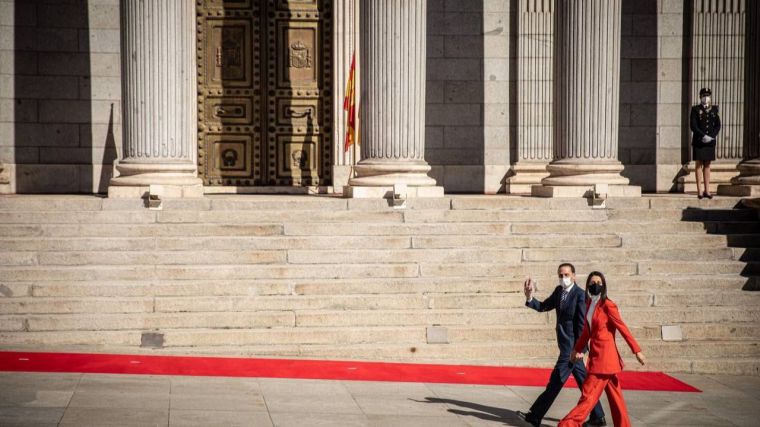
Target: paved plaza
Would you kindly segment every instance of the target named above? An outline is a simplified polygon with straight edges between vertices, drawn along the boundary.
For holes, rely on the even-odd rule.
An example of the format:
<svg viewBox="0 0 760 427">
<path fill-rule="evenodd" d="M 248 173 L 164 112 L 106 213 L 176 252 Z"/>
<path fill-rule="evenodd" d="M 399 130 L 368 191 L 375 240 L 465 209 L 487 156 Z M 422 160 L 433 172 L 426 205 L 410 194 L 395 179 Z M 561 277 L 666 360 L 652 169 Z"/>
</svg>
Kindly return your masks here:
<svg viewBox="0 0 760 427">
<path fill-rule="evenodd" d="M 517 418 L 516 411 L 527 410 L 542 389 L 537 387 L 474 386 L 470 385 L 239 378 L 28 373 L 0 373 L 0 426 L 239 426 L 417 426 L 529 426 Z M 634 426 L 757 426 L 760 418 L 760 377 L 716 376 L 676 374 L 677 378 L 701 389 L 703 393 L 679 393 L 627 391 L 625 395 Z M 565 388 L 544 421 L 544 426 L 554 426 L 579 398 L 579 391 Z"/>
</svg>

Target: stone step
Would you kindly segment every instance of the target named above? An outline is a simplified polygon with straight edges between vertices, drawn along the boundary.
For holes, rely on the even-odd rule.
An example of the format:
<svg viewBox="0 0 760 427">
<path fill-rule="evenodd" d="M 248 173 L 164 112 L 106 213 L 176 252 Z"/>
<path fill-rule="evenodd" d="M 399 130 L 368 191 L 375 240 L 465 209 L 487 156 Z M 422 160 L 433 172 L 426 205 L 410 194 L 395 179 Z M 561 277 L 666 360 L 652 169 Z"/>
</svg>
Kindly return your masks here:
<svg viewBox="0 0 760 427">
<path fill-rule="evenodd" d="M 19 331 L 26 330 L 34 332 L 47 331 L 87 331 L 108 330 L 112 331 L 121 330 L 154 330 L 188 328 L 258 328 L 291 327 L 295 326 L 295 315 L 293 311 L 271 311 L 264 310 L 256 312 L 236 312 L 232 313 L 216 312 L 168 313 L 147 312 L 143 313 L 107 313 L 95 314 L 87 313 L 65 314 L 37 314 L 9 315 L 0 317 L 4 327 L 3 331 Z"/>
<path fill-rule="evenodd" d="M 187 280 L 206 279 L 210 280 L 233 279 L 267 278 L 278 279 L 324 279 L 388 277 L 392 278 L 411 277 L 419 277 L 419 264 L 386 264 L 383 269 L 378 269 L 376 264 L 356 264 L 343 266 L 339 269 L 327 269 L 319 265 L 191 265 L 179 266 L 169 265 L 147 266 L 68 266 L 0 267 L 0 276 L 6 282 L 13 282 L 101 280 L 123 281 L 151 279 L 158 280 Z"/>
<path fill-rule="evenodd" d="M 356 223 L 349 227 L 342 223 L 323 223 L 289 222 L 284 224 L 284 234 L 290 236 L 332 236 L 336 235 L 349 236 L 431 236 L 445 235 L 493 237 L 509 234 L 509 224 L 489 223 L 445 223 L 441 224 L 431 223 L 391 223 L 387 224 L 367 223 Z"/>
<path fill-rule="evenodd" d="M 358 294 L 392 294 L 396 295 L 426 293 L 434 293 L 456 295 L 487 293 L 514 293 L 521 295 L 524 278 L 473 278 L 463 277 L 441 278 L 412 278 L 302 279 L 266 279 L 200 280 L 66 281 L 8 282 L 3 284 L 2 292 L 3 297 L 115 297 L 146 296 L 244 296 L 267 295 L 320 295 L 324 296 Z M 633 276 L 608 278 L 615 292 L 644 291 L 655 293 L 664 291 L 689 292 L 697 291 L 722 292 L 742 289 L 749 279 L 733 275 L 695 276 Z M 547 295 L 557 283 L 555 275 L 533 277 L 540 283 L 540 295 Z M 580 276 L 579 282 L 584 282 L 585 278 Z"/>
<path fill-rule="evenodd" d="M 723 260 L 734 260 L 734 252 L 729 248 L 723 248 L 713 249 L 711 245 L 700 248 L 688 247 L 682 248 L 664 249 L 657 246 L 652 246 L 648 249 L 606 248 L 601 249 L 597 248 L 591 249 L 580 248 L 544 249 L 523 249 L 523 261 L 530 261 L 574 260 L 572 262 L 585 261 L 652 260 L 682 260 L 686 261 L 698 259 Z"/>
<path fill-rule="evenodd" d="M 86 223 L 86 218 L 74 218 L 78 222 L 55 224 L 0 224 L 0 237 L 38 237 L 43 238 L 66 237 L 123 237 L 134 238 L 158 236 L 174 236 L 178 237 L 195 236 L 279 236 L 283 234 L 306 237 L 343 235 L 362 236 L 415 236 L 438 235 L 468 236 L 479 235 L 517 237 L 514 235 L 575 234 L 599 236 L 626 233 L 634 234 L 683 233 L 702 235 L 708 231 L 718 235 L 715 223 L 704 224 L 697 222 L 644 222 L 628 223 L 606 222 L 557 222 L 503 223 L 468 221 L 437 223 L 409 223 L 387 222 L 383 224 L 367 223 L 356 217 L 351 227 L 332 221 L 305 222 L 302 217 L 300 223 L 280 221 L 276 218 L 269 218 L 274 224 L 241 222 L 233 224 L 211 223 L 153 223 L 148 219 L 143 224 Z M 756 222 L 733 222 L 729 234 L 746 234 L 747 238 L 756 239 L 760 225 Z M 108 215 L 119 212 L 102 212 Z M 117 218 L 106 218 L 116 222 Z"/>
<path fill-rule="evenodd" d="M 588 200 L 580 198 L 553 198 L 546 199 L 527 197 L 501 196 L 486 196 L 452 196 L 451 201 L 452 210 L 503 210 L 526 209 L 573 209 L 590 208 Z M 655 197 L 646 196 L 639 198 L 611 198 L 606 201 L 606 208 L 618 210 L 625 209 L 685 209 L 689 208 L 706 209 L 714 209 L 718 208 L 727 209 L 741 207 L 740 198 L 722 197 L 702 200 L 692 197 Z"/>
<path fill-rule="evenodd" d="M 535 211 L 529 210 L 459 210 L 437 211 L 404 211 L 404 222 L 409 223 L 442 223 L 455 222 L 459 223 L 474 222 L 563 222 L 567 221 L 578 222 L 595 222 L 606 221 L 608 213 L 604 210 L 594 210 L 587 209 L 583 210 L 539 210 Z"/>
<path fill-rule="evenodd" d="M 25 238 L 0 238 L 0 246 L 5 252 L 32 251 L 62 252 L 67 251 L 151 251 L 155 249 L 162 251 L 191 251 L 195 250 L 224 251 L 351 248 L 356 247 L 371 249 L 455 249 L 478 248 L 558 248 L 581 249 L 587 252 L 607 252 L 607 248 L 642 249 L 657 250 L 671 248 L 682 250 L 701 248 L 717 250 L 727 246 L 740 247 L 760 246 L 760 235 L 681 235 L 673 234 L 651 235 L 592 235 L 572 237 L 567 235 L 475 236 L 366 236 L 347 236 L 337 234 L 332 236 L 227 236 L 175 237 L 94 237 L 52 238 L 39 237 Z"/>
<path fill-rule="evenodd" d="M 495 325 L 491 326 L 455 326 L 447 327 L 447 335 L 450 343 L 469 342 L 495 342 L 499 341 L 526 342 L 545 340 L 551 341 L 556 340 L 556 334 L 553 328 L 543 328 L 532 325 Z M 684 323 L 679 325 L 682 330 L 684 340 L 730 340 L 743 339 L 760 340 L 760 330 L 755 323 L 750 322 L 746 323 L 730 323 L 718 324 Z M 629 327 L 636 340 L 662 340 L 661 325 L 640 325 Z M 621 341 L 619 345 L 623 347 L 626 345 Z"/>
<path fill-rule="evenodd" d="M 115 298 L 54 298 L 22 297 L 18 298 L 0 298 L 0 313 L 7 314 L 43 314 L 86 313 L 93 315 L 104 313 L 148 313 L 154 311 L 154 298 L 149 297 Z"/>
<path fill-rule="evenodd" d="M 0 237 L 7 238 L 23 238 L 38 237 L 43 239 L 62 238 L 128 238 L 206 236 L 279 236 L 283 234 L 283 225 L 279 224 L 43 224 L 21 225 L 0 225 Z"/>
<path fill-rule="evenodd" d="M 357 311 L 393 311 L 458 310 L 463 309 L 475 311 L 522 308 L 525 300 L 523 295 L 515 291 L 511 293 L 487 294 L 447 294 L 443 293 L 391 294 L 366 294 L 332 295 L 328 298 L 319 295 L 208 296 L 122 297 L 117 301 L 111 298 L 98 297 L 76 298 L 46 297 L 20 297 L 0 299 L 0 306 L 5 314 L 46 314 L 87 313 L 90 309 L 92 314 L 111 313 L 155 313 L 228 312 L 232 313 L 303 310 L 329 312 L 334 310 Z M 760 295 L 738 290 L 717 293 L 704 291 L 685 294 L 680 292 L 663 292 L 657 293 L 620 291 L 609 294 L 619 305 L 635 312 L 639 308 L 681 308 L 688 307 L 698 309 L 708 308 L 754 306 L 760 304 Z M 686 317 L 680 321 L 687 322 L 699 321 L 702 314 L 695 314 L 694 318 Z M 374 314 L 363 313 L 368 317 L 364 321 L 372 321 Z M 377 313 L 379 323 L 386 313 Z M 539 301 L 544 296 L 538 295 Z"/>
<path fill-rule="evenodd" d="M 403 222 L 404 211 L 369 212 L 331 211 L 327 210 L 309 211 L 308 216 L 299 210 L 276 211 L 229 211 L 165 210 L 157 211 L 143 210 L 141 211 L 82 211 L 60 212 L 38 211 L 0 211 L 0 224 L 139 224 L 162 223 L 173 224 L 190 223 L 213 224 L 262 224 L 290 222 L 337 222 L 352 223 L 357 222 L 398 223 Z"/>
<path fill-rule="evenodd" d="M 510 230 L 513 235 L 556 234 L 586 235 L 607 234 L 617 234 L 621 233 L 651 235 L 663 233 L 671 234 L 676 233 L 681 234 L 688 233 L 692 235 L 702 235 L 706 233 L 704 224 L 698 222 L 660 221 L 632 222 L 581 222 L 549 223 L 515 223 L 510 225 Z"/>
<path fill-rule="evenodd" d="M 554 356 L 556 362 L 557 348 L 554 341 L 532 343 L 474 343 L 451 345 L 417 343 L 413 344 L 344 344 L 340 345 L 320 344 L 298 345 L 299 355 L 303 357 L 371 360 L 415 360 L 419 359 L 432 360 L 489 360 L 509 364 L 501 361 L 532 358 L 540 358 L 545 359 Z M 732 354 L 734 358 L 760 356 L 760 343 L 756 341 L 737 341 L 683 342 L 663 342 L 641 340 L 640 344 L 646 355 L 654 359 L 669 357 L 683 359 L 702 357 L 706 354 Z M 627 347 L 619 346 L 626 367 L 636 364 L 635 359 Z"/>
<path fill-rule="evenodd" d="M 118 265 L 204 265 L 211 263 L 217 265 L 283 264 L 287 262 L 287 252 L 270 250 L 254 251 L 239 250 L 235 251 L 201 250 L 197 251 L 133 251 L 129 252 L 113 251 L 94 251 L 38 252 L 38 265 L 44 266 L 89 265 L 95 266 Z"/>
<path fill-rule="evenodd" d="M 760 275 L 760 264 L 751 262 L 747 263 L 739 261 L 705 261 L 701 262 L 695 261 L 642 261 L 638 263 L 638 274 L 644 275 L 651 274 L 703 274 L 707 275 L 718 274 Z"/>
<path fill-rule="evenodd" d="M 719 249 L 726 248 L 728 241 L 727 236 L 721 235 L 700 234 L 702 235 L 661 233 L 653 234 L 635 234 L 621 233 L 622 247 L 640 249 L 648 248 L 655 249 L 675 248 L 680 250 L 690 248 L 714 248 Z"/>
<path fill-rule="evenodd" d="M 760 329 L 754 321 L 747 323 L 710 323 L 706 324 L 694 323 L 686 323 L 680 324 L 684 338 L 688 340 L 694 339 L 698 340 L 721 339 L 719 340 L 740 338 L 741 339 L 751 338 L 760 340 Z"/>
<path fill-rule="evenodd" d="M 429 304 L 429 298 L 423 294 L 392 295 L 392 294 L 358 295 L 334 295 L 327 299 L 322 296 L 277 296 L 231 297 L 156 297 L 155 302 L 155 312 L 171 312 L 216 311 L 235 312 L 267 310 L 401 310 L 421 311 L 427 309 Z"/>
<path fill-rule="evenodd" d="M 550 315 L 546 314 L 544 320 L 540 314 L 528 312 L 526 307 L 512 308 L 471 310 L 465 309 L 434 309 L 421 311 L 387 310 L 363 311 L 359 310 L 341 311 L 315 310 L 296 311 L 296 326 L 374 326 L 427 325 L 487 325 L 502 324 L 547 323 Z M 631 325 L 696 323 L 713 322 L 757 322 L 760 317 L 760 308 L 751 305 L 741 307 L 729 306 L 671 307 L 621 307 L 622 316 Z"/>
<path fill-rule="evenodd" d="M 376 209 L 388 208 L 387 202 L 380 200 L 356 199 L 344 199 L 336 195 L 260 195 L 252 196 L 230 195 L 207 195 L 201 199 L 164 199 L 162 203 L 164 209 L 224 210 L 281 210 L 285 209 L 316 210 Z M 487 210 L 546 209 L 589 208 L 588 201 L 584 199 L 548 199 L 514 196 L 479 196 L 458 195 L 435 199 L 411 199 L 406 202 L 409 209 L 441 209 L 446 208 L 470 210 L 474 209 Z M 63 195 L 6 195 L 0 201 L 0 211 L 58 211 L 137 210 L 145 207 L 143 200 L 101 198 L 89 196 Z M 740 198 L 720 197 L 710 200 L 699 200 L 693 197 L 670 195 L 663 197 L 646 195 L 640 198 L 616 198 L 607 200 L 606 205 L 609 209 L 684 209 L 688 208 L 705 209 L 740 207 Z"/>
<path fill-rule="evenodd" d="M 615 221 L 681 221 L 704 222 L 727 221 L 735 222 L 738 221 L 758 221 L 757 212 L 751 209 L 641 209 L 633 209 L 627 210 L 608 210 L 608 219 Z"/>
<path fill-rule="evenodd" d="M 94 224 L 144 224 L 155 223 L 157 219 L 157 211 L 144 210 L 142 211 L 74 211 L 66 212 L 44 211 L 0 211 L 0 224 L 29 224 L 33 225 L 40 224 L 83 224 L 87 225 Z"/>
<path fill-rule="evenodd" d="M 271 250 L 348 247 L 377 248 L 407 248 L 426 249 L 467 248 L 545 248 L 565 247 L 569 248 L 608 247 L 620 247 L 623 238 L 613 235 L 602 235 L 570 236 L 559 234 L 553 235 L 491 236 L 456 235 L 436 236 L 373 235 L 362 237 L 358 235 L 346 235 L 335 230 L 331 236 L 205 236 L 179 237 L 26 237 L 0 237 L 0 247 L 9 252 L 20 251 L 149 251 L 155 248 L 161 250 L 195 250 L 202 248 L 212 250 Z M 695 242 L 703 242 L 702 236 L 695 236 Z"/>
<path fill-rule="evenodd" d="M 627 248 L 691 248 L 698 247 L 702 248 L 749 247 L 755 248 L 760 247 L 760 234 L 744 234 L 722 235 L 711 234 L 707 235 L 679 234 L 633 234 L 621 233 L 622 247 Z"/>
<path fill-rule="evenodd" d="M 756 248 L 760 248 L 760 233 L 755 234 L 735 234 L 727 235 L 727 242 L 728 246 L 733 247 Z"/>
<path fill-rule="evenodd" d="M 485 198 L 476 196 L 460 195 L 451 198 L 451 210 L 458 210 L 566 210 L 570 209 L 577 210 L 590 209 L 588 201 L 582 198 L 544 198 L 518 197 L 502 195 Z M 644 199 L 636 200 L 627 198 L 626 202 L 637 208 L 649 208 L 649 201 Z"/>
<path fill-rule="evenodd" d="M 513 248 L 497 249 L 471 248 L 462 249 L 456 248 L 449 248 L 445 249 L 370 250 L 362 249 L 334 249 L 330 251 L 318 250 L 291 250 L 287 251 L 288 262 L 292 264 L 340 264 L 365 262 L 380 263 L 399 263 L 403 262 L 426 263 L 443 263 L 450 264 L 498 262 L 513 265 L 520 264 L 522 256 L 522 250 Z"/>
<path fill-rule="evenodd" d="M 207 348 L 216 346 L 245 348 L 249 346 L 261 348 L 296 345 L 300 356 L 339 359 L 389 360 L 414 358 L 451 360 L 456 359 L 477 360 L 545 358 L 557 356 L 556 342 L 550 339 L 537 341 L 440 344 L 425 344 L 424 333 L 410 329 L 405 333 L 397 330 L 390 333 L 384 329 L 349 330 L 339 331 L 326 329 L 319 331 L 206 330 L 164 330 L 164 348 L 179 347 L 195 347 L 201 344 Z M 58 331 L 54 332 L 0 332 L 0 340 L 5 346 L 46 344 L 51 346 L 74 345 L 139 345 L 142 331 Z M 737 357 L 760 357 L 760 342 L 753 340 L 724 340 L 669 342 L 641 339 L 639 342 L 646 355 L 654 359 L 669 357 L 684 359 L 725 352 Z M 630 351 L 621 341 L 618 345 L 626 365 L 634 361 Z M 393 339 L 392 333 L 400 335 L 396 342 L 384 343 L 385 339 Z"/>
<path fill-rule="evenodd" d="M 428 263 L 420 265 L 420 272 L 422 277 L 501 277 L 524 278 L 530 276 L 544 277 L 556 275 L 558 263 L 567 260 L 556 260 L 552 262 L 523 262 L 519 264 L 473 263 L 459 265 Z M 620 276 L 632 276 L 637 274 L 637 262 L 608 262 L 574 262 L 578 276 L 582 277 L 592 271 L 601 271 L 606 275 L 611 277 Z"/>
<path fill-rule="evenodd" d="M 225 224 L 277 223 L 301 222 L 312 223 L 328 222 L 329 223 L 340 222 L 349 224 L 354 223 L 365 223 L 369 222 L 380 223 L 402 223 L 404 219 L 404 212 L 396 211 L 368 212 L 336 211 L 310 211 L 305 215 L 303 211 L 293 210 L 278 211 L 272 210 L 266 211 L 160 211 L 157 218 L 159 223 L 192 223 Z"/>
<path fill-rule="evenodd" d="M 382 330 L 391 335 L 397 330 L 410 334 L 423 334 L 417 340 L 424 340 L 425 326 L 397 326 L 327 327 L 294 327 L 295 315 L 287 311 L 232 312 L 183 313 L 105 314 L 92 315 L 88 314 L 13 315 L 0 317 L 0 332 L 86 331 L 151 330 L 161 332 L 184 329 L 244 330 L 257 329 L 260 335 L 276 329 L 278 337 L 289 334 L 308 334 L 312 331 L 337 331 L 349 329 L 346 333 L 357 337 L 364 330 Z M 537 324 L 522 323 L 514 325 L 457 325 L 445 326 L 450 343 L 469 342 L 493 342 L 498 341 L 527 342 L 541 340 L 555 341 L 555 332 L 550 321 Z M 760 330 L 755 323 L 740 323 L 709 324 L 699 323 L 679 323 L 685 340 L 739 339 L 760 339 Z M 661 325 L 630 326 L 636 339 L 660 340 L 661 336 Z M 280 341 L 269 340 L 270 345 Z M 542 322 L 546 316 L 540 315 Z"/>
<path fill-rule="evenodd" d="M 69 195 L 65 196 L 31 195 L 4 195 L 0 199 L 0 211 L 68 211 L 72 210 L 89 211 L 94 211 L 101 210 L 103 198 L 88 196 Z"/>
<path fill-rule="evenodd" d="M 621 246 L 622 240 L 619 236 L 612 234 L 567 235 L 563 234 L 534 234 L 530 235 L 492 236 L 457 235 L 443 236 L 412 236 L 412 248 L 468 248 L 472 247 L 491 248 L 585 248 L 591 247 L 598 248 L 609 248 Z"/>
<path fill-rule="evenodd" d="M 705 223 L 707 232 L 713 234 L 756 234 L 754 235 L 760 234 L 760 221 L 738 221 L 736 222 L 711 222 Z"/>
</svg>

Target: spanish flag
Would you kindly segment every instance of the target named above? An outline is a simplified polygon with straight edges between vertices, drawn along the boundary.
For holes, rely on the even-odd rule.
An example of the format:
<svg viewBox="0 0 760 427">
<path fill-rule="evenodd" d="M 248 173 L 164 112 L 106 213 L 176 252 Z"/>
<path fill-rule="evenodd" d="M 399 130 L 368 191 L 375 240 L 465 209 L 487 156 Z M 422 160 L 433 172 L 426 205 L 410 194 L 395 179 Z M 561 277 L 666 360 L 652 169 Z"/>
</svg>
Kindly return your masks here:
<svg viewBox="0 0 760 427">
<path fill-rule="evenodd" d="M 355 100 L 356 96 L 355 91 L 355 52 L 352 56 L 352 60 L 349 73 L 344 101 L 344 109 L 347 113 L 346 128 L 346 132 L 344 146 L 344 151 L 348 151 L 352 145 L 356 142 L 356 104 Z"/>
</svg>

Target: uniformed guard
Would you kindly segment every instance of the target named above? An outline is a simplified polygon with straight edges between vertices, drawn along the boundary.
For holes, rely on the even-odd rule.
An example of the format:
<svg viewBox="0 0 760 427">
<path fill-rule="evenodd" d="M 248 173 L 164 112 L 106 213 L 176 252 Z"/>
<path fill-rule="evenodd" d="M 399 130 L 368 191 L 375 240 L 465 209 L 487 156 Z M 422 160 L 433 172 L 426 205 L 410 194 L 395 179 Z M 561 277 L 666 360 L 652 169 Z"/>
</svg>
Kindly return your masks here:
<svg viewBox="0 0 760 427">
<path fill-rule="evenodd" d="M 699 199 L 705 198 L 712 199 L 709 186 L 711 161 L 716 160 L 716 138 L 721 128 L 721 123 L 718 112 L 718 105 L 712 105 L 712 93 L 710 88 L 702 88 L 699 94 L 700 100 L 700 104 L 692 107 L 690 114 L 690 128 L 693 133 L 692 144 L 692 157 L 695 162 L 695 167 L 697 190 L 697 194 Z M 701 190 L 700 183 L 700 177 L 704 185 L 704 191 Z"/>
</svg>

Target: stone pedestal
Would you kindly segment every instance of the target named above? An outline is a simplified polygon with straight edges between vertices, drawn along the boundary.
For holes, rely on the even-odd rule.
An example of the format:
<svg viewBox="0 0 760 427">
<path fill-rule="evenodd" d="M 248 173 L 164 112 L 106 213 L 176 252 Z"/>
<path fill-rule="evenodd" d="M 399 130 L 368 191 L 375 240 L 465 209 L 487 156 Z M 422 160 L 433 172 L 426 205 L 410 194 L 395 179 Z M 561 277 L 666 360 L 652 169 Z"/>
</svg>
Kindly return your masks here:
<svg viewBox="0 0 760 427">
<path fill-rule="evenodd" d="M 519 160 L 510 170 L 511 174 L 506 180 L 505 187 L 505 192 L 509 194 L 531 194 L 533 185 L 540 185 L 541 181 L 549 175 L 547 171 L 547 164 L 543 162 L 537 163 Z"/>
<path fill-rule="evenodd" d="M 760 157 L 740 163 L 737 167 L 739 171 L 739 175 L 731 179 L 731 185 L 722 185 L 718 187 L 718 193 L 722 195 L 744 197 L 752 197 L 750 198 L 760 197 Z"/>
<path fill-rule="evenodd" d="M 546 167 L 550 175 L 542 180 L 540 185 L 532 186 L 532 195 L 544 197 L 587 197 L 596 184 L 606 184 L 608 188 L 607 196 L 640 196 L 640 187 L 629 187 L 629 180 L 621 175 L 624 166 L 617 160 L 618 145 L 620 83 L 621 0 L 566 0 L 556 2 L 556 13 L 554 37 L 554 101 L 553 116 L 554 150 L 553 161 Z"/>
<path fill-rule="evenodd" d="M 166 197 L 203 197 L 203 187 L 197 175 L 196 155 L 197 123 L 196 116 L 195 3 L 184 0 L 122 0 L 121 4 L 123 115 L 123 143 L 122 158 L 114 165 L 119 174 L 110 181 L 109 197 L 143 197 L 151 185 L 162 185 L 167 192 Z"/>
<path fill-rule="evenodd" d="M 443 195 L 443 187 L 436 187 L 436 181 L 427 175 L 431 168 L 424 159 L 425 143 L 426 19 L 426 0 L 390 0 L 379 2 L 372 0 L 362 0 L 360 4 L 361 62 L 361 102 L 360 106 L 361 160 L 355 167 L 356 176 L 351 178 L 343 193 L 349 197 L 385 197 L 395 184 L 405 184 L 409 187 L 408 195 L 425 194 L 438 197 Z M 416 191 L 416 187 L 432 187 L 438 190 Z"/>
</svg>

